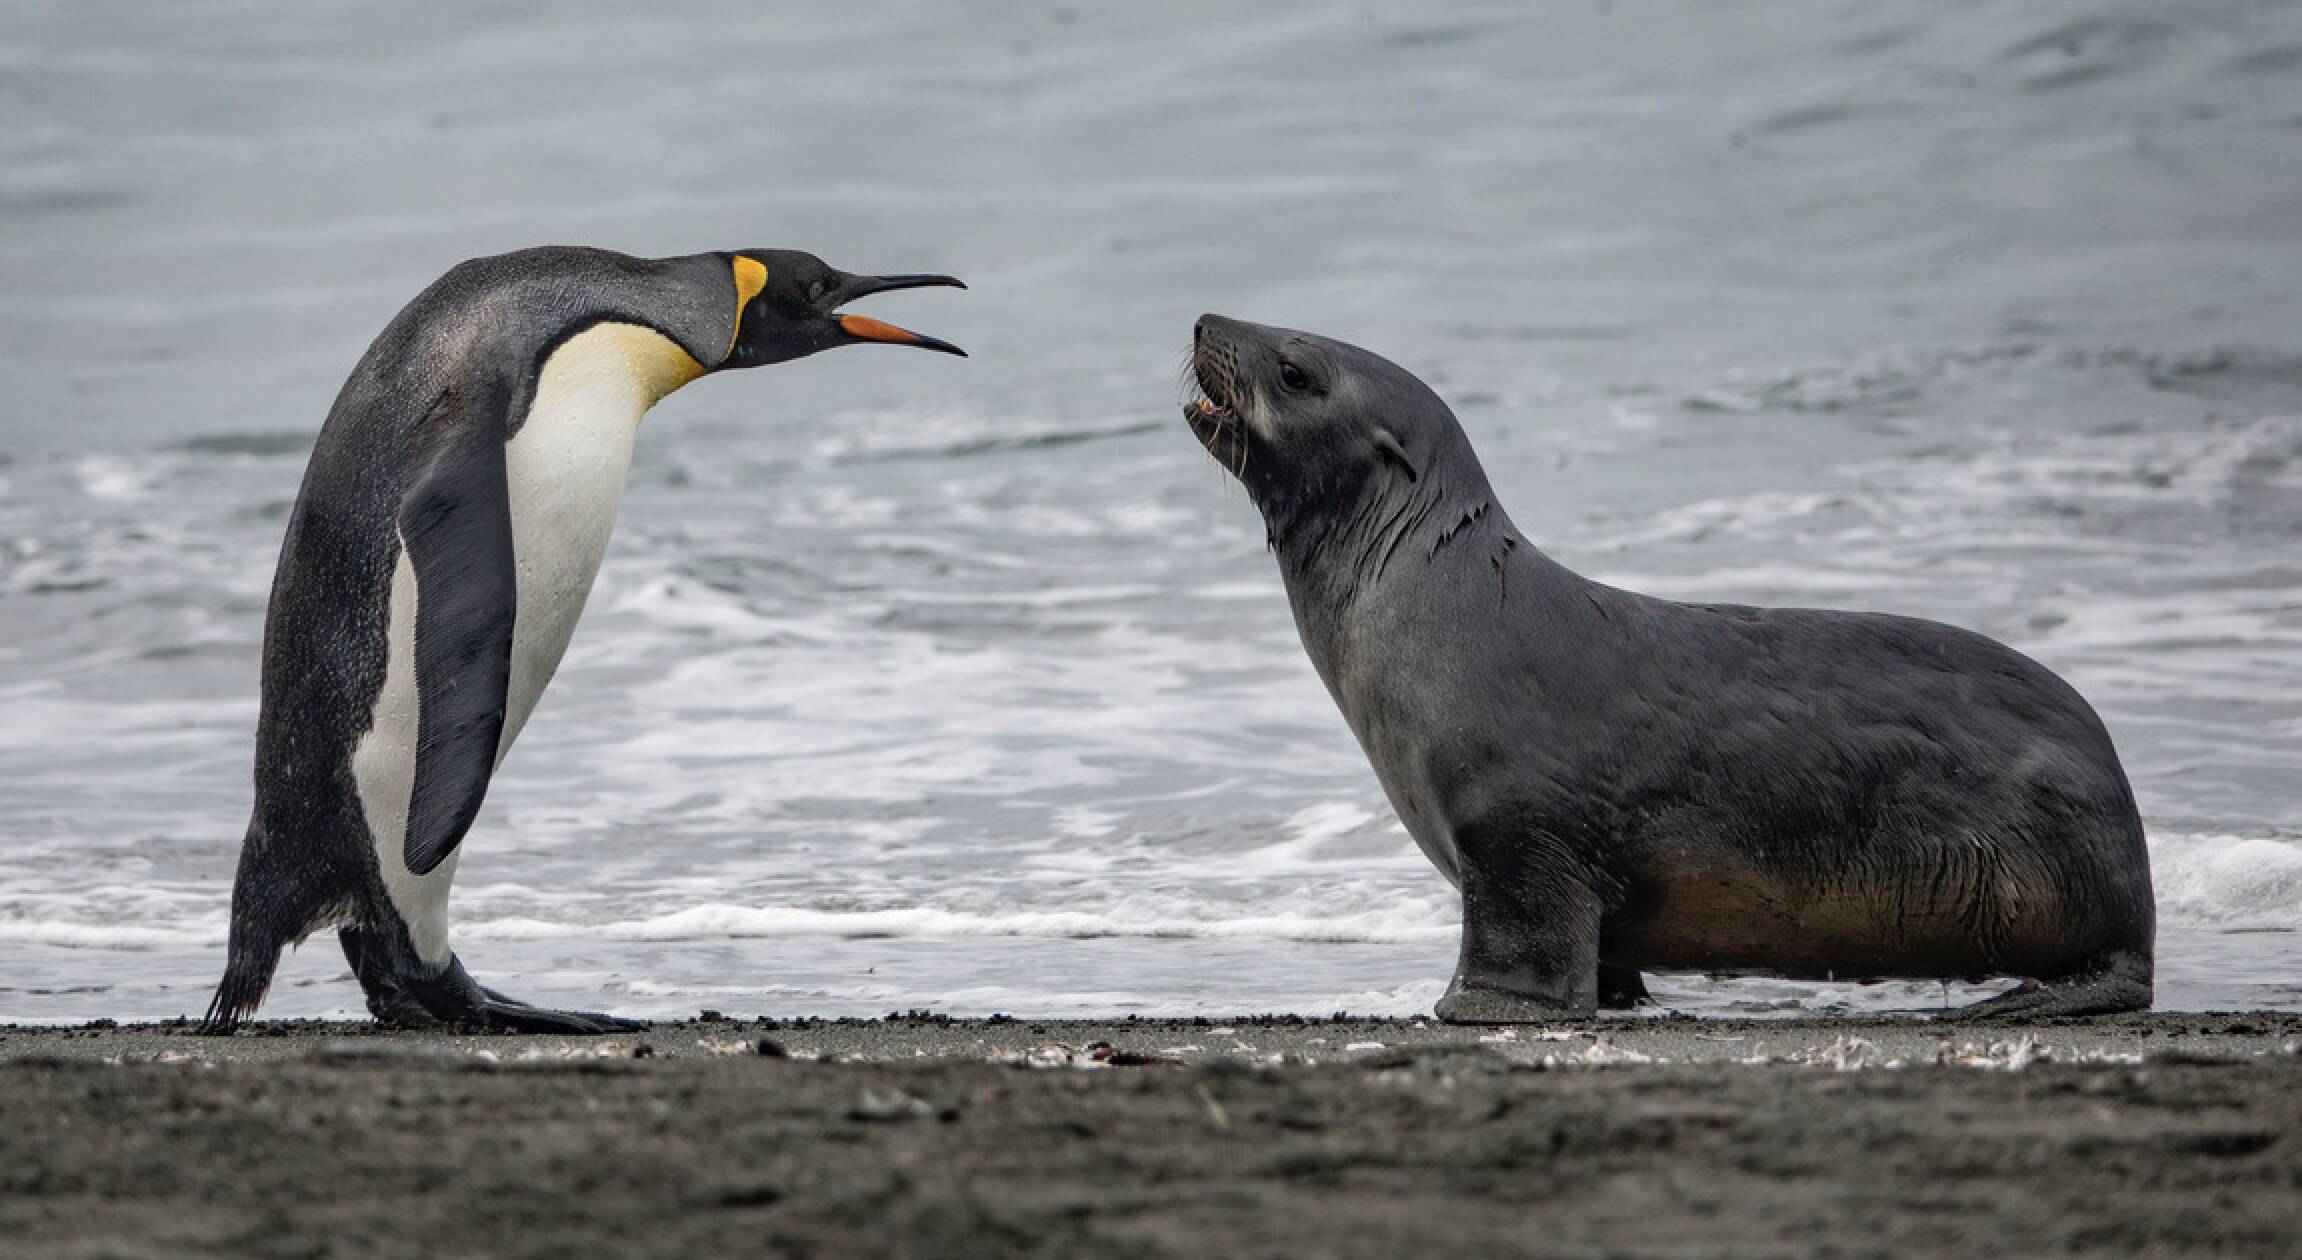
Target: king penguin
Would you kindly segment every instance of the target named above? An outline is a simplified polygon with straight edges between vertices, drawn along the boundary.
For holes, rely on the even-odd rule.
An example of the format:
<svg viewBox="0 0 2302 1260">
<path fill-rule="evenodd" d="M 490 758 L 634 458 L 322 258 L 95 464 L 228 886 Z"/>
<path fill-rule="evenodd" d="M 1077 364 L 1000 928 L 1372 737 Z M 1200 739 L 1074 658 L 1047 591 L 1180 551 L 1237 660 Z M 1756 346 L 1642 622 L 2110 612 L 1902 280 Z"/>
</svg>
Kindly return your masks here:
<svg viewBox="0 0 2302 1260">
<path fill-rule="evenodd" d="M 372 1015 L 388 1024 L 588 1034 L 640 1026 L 613 1016 L 539 1009 L 478 985 L 449 946 L 446 907 L 461 845 L 494 775 L 561 660 L 610 538 L 641 416 L 665 395 L 709 372 L 784 362 L 838 346 L 879 342 L 965 355 L 954 345 L 837 309 L 869 293 L 962 283 L 943 275 L 850 276 L 801 251 L 741 250 L 650 261 L 590 248 L 544 247 L 468 261 L 449 271 L 397 314 L 351 373 L 321 430 L 287 528 L 265 623 L 253 810 L 232 893 L 227 967 L 202 1027 L 225 1034 L 261 1003 L 283 947 L 333 925 Z"/>
</svg>

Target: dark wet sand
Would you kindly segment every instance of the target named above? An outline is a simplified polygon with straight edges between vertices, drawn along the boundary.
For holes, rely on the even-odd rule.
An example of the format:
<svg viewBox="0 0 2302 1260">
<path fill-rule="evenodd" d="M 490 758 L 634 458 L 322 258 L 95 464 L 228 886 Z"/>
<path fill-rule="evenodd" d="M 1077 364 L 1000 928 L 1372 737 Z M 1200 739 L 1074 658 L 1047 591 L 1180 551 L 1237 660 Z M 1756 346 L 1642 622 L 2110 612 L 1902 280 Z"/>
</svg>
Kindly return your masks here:
<svg viewBox="0 0 2302 1260">
<path fill-rule="evenodd" d="M 11 1256 L 1213 1256 L 2294 1254 L 2302 1235 L 2302 1015 L 2167 1015 L 1972 1028 L 1895 1022 L 1614 1020 L 1508 1032 L 1365 1020 L 686 1022 L 603 1040 L 380 1034 L 363 1025 L 274 1024 L 215 1041 L 170 1025 L 88 1030 L 0 1029 L 0 1254 Z"/>
</svg>

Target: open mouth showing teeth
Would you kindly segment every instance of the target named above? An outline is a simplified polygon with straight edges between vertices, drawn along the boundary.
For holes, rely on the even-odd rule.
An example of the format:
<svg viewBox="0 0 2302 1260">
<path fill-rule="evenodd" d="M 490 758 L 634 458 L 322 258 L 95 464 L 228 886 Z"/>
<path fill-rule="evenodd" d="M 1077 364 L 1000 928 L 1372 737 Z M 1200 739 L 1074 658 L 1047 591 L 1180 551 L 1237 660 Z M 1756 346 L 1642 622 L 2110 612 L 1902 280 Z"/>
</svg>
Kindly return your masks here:
<svg viewBox="0 0 2302 1260">
<path fill-rule="evenodd" d="M 1187 423 L 1206 450 L 1233 475 L 1243 479 L 1252 446 L 1248 423 L 1240 410 L 1239 365 L 1236 351 L 1223 340 L 1202 330 L 1196 331 L 1188 381 L 1196 395 L 1182 407 Z"/>
<path fill-rule="evenodd" d="M 1236 418 L 1237 413 L 1226 396 L 1228 391 L 1223 388 L 1223 364 L 1211 365 L 1195 357 L 1191 379 L 1198 395 L 1187 407 L 1187 413 L 1192 420 L 1223 421 Z"/>
<path fill-rule="evenodd" d="M 1235 477 L 1243 476 L 1248 458 L 1248 444 L 1244 423 L 1237 411 L 1203 380 L 1197 380 L 1201 395 L 1185 405 L 1184 415 L 1191 428 L 1209 452 Z"/>
</svg>

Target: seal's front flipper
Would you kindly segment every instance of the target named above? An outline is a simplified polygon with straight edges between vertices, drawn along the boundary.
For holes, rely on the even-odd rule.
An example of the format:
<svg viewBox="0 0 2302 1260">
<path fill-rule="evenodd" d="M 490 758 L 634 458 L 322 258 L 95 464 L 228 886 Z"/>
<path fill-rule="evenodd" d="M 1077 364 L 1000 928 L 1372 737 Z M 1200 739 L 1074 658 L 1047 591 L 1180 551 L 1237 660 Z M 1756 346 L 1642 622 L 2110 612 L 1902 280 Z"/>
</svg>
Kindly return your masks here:
<svg viewBox="0 0 2302 1260">
<path fill-rule="evenodd" d="M 2016 1017 L 2028 1018 L 2108 1014 L 2149 1009 L 2153 999 L 2152 964 L 2146 957 L 2123 951 L 2110 957 L 2100 968 L 2089 974 L 2051 983 L 2027 979 L 2005 993 L 1934 1016 L 1941 1021 L 1976 1021 Z"/>
<path fill-rule="evenodd" d="M 1466 1025 L 1542 1024 L 1580 1018 L 1592 1012 L 1569 1009 L 1538 998 L 1468 983 L 1459 974 L 1446 993 L 1436 1004 L 1433 1013 L 1444 1023 Z"/>
<path fill-rule="evenodd" d="M 1467 861 L 1460 875 L 1463 898 L 1463 929 L 1457 973 L 1434 1011 L 1443 1022 L 1463 1024 L 1534 1023 L 1592 1016 L 1599 1005 L 1599 903 L 1582 884 L 1552 879 L 1498 879 Z"/>
</svg>

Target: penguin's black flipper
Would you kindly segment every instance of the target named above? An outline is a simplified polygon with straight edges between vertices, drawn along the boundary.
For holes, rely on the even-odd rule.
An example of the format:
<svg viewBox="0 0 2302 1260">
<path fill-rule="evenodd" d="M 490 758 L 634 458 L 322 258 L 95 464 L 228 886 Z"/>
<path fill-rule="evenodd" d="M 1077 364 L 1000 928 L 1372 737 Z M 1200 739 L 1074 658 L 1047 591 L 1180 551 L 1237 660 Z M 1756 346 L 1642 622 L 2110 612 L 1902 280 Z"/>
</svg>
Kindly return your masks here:
<svg viewBox="0 0 2302 1260">
<path fill-rule="evenodd" d="M 510 410 L 509 389 L 485 373 L 464 390 L 444 392 L 414 432 L 416 474 L 404 493 L 398 516 L 398 530 L 416 579 L 415 669 L 418 695 L 418 743 L 403 852 L 407 868 L 427 875 L 458 847 L 481 805 L 493 771 L 505 720 L 517 599 L 516 564 L 506 472 L 504 417 Z"/>
</svg>

